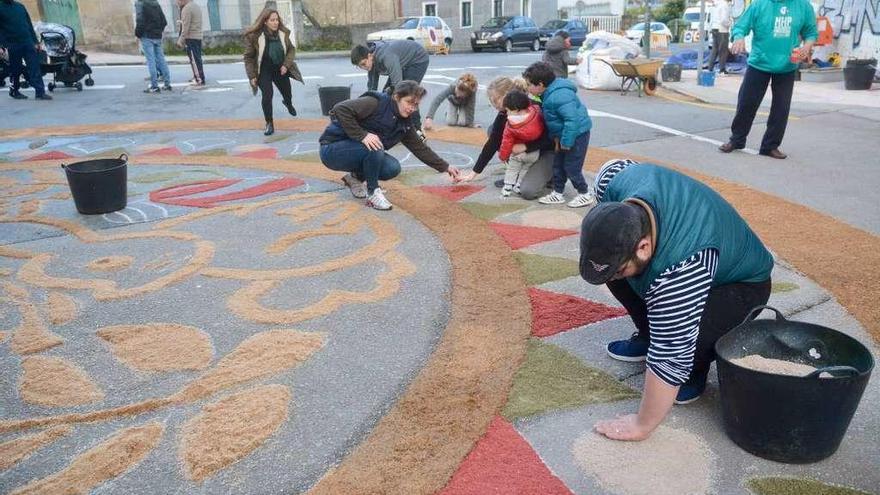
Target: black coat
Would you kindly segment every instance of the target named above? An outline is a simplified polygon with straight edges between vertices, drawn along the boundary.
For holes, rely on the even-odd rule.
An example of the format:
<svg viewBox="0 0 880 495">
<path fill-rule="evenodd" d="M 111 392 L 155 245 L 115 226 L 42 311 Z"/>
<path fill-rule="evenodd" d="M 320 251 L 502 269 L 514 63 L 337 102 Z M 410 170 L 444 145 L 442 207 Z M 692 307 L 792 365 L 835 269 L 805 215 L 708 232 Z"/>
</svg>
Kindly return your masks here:
<svg viewBox="0 0 880 495">
<path fill-rule="evenodd" d="M 162 39 L 164 30 L 167 24 L 165 16 L 157 0 L 138 0 L 135 5 L 136 13 L 136 17 L 135 36 L 140 39 Z"/>
</svg>

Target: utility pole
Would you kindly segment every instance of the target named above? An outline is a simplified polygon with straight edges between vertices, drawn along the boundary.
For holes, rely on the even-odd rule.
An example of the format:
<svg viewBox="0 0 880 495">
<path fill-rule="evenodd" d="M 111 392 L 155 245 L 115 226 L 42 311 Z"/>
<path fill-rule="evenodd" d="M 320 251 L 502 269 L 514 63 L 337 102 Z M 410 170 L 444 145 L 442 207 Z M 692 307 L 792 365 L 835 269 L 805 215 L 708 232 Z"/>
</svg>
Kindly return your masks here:
<svg viewBox="0 0 880 495">
<path fill-rule="evenodd" d="M 645 26 L 643 39 L 643 43 L 645 50 L 645 54 L 646 58 L 650 58 L 651 52 L 651 0 L 645 0 Z"/>
<path fill-rule="evenodd" d="M 705 52 L 705 35 L 706 31 L 705 26 L 705 19 L 706 9 L 705 0 L 700 0 L 700 11 L 699 34 L 700 43 L 699 41 L 698 66 L 698 79 L 697 81 L 698 85 L 702 85 L 703 77 L 702 77 Z"/>
</svg>

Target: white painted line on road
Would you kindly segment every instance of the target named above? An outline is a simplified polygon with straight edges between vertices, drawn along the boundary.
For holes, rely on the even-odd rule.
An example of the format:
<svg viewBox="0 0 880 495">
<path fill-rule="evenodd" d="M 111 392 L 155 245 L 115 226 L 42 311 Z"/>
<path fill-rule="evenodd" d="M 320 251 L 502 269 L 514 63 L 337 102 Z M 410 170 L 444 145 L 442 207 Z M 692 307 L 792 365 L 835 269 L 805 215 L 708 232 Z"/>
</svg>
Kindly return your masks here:
<svg viewBox="0 0 880 495">
<path fill-rule="evenodd" d="M 247 79 L 230 79 L 228 80 L 217 80 L 218 85 L 219 84 L 232 84 L 247 83 L 250 81 Z"/>
<path fill-rule="evenodd" d="M 145 68 L 145 64 L 134 64 L 132 65 L 112 65 L 94 66 L 90 66 L 94 69 L 105 69 L 128 68 Z"/>
<path fill-rule="evenodd" d="M 368 72 L 358 72 L 360 73 L 354 73 L 340 74 L 336 77 L 350 78 L 357 77 L 362 77 L 367 76 Z"/>
<path fill-rule="evenodd" d="M 503 66 L 504 68 L 521 69 L 526 69 L 527 67 L 528 66 L 514 65 L 506 65 L 508 66 Z"/>
<path fill-rule="evenodd" d="M 684 137 L 698 141 L 712 144 L 719 147 L 724 142 L 713 139 L 689 133 L 661 125 L 632 118 L 609 113 L 597 110 L 589 110 L 590 117 L 605 117 L 619 120 L 627 122 L 662 131 L 675 136 Z M 741 150 L 746 153 L 756 155 L 759 153 L 755 150 L 746 148 Z"/>
<path fill-rule="evenodd" d="M 230 87 L 212 87 L 214 88 L 193 89 L 193 91 L 196 91 L 202 93 L 214 93 L 231 91 L 234 89 Z"/>
<path fill-rule="evenodd" d="M 454 68 L 429 68 L 428 70 L 432 71 L 441 72 L 458 71 L 462 71 L 466 69 L 462 68 L 458 68 L 452 67 Z"/>
<path fill-rule="evenodd" d="M 316 79 L 324 79 L 324 77 L 322 76 L 303 76 L 304 81 L 305 80 Z"/>
<path fill-rule="evenodd" d="M 96 85 L 89 87 L 84 85 L 83 90 L 114 90 L 121 89 L 125 88 L 125 85 Z M 64 91 L 69 90 L 76 91 L 76 88 L 67 88 L 63 84 L 56 87 L 57 90 Z M 34 87 L 29 87 L 27 88 L 21 88 L 22 91 L 34 91 Z"/>
<path fill-rule="evenodd" d="M 432 74 L 428 74 L 423 77 L 423 80 L 428 79 L 452 79 L 447 76 Z"/>
<path fill-rule="evenodd" d="M 497 69 L 500 67 L 494 66 L 468 66 L 467 69 L 484 70 L 493 69 Z"/>
</svg>

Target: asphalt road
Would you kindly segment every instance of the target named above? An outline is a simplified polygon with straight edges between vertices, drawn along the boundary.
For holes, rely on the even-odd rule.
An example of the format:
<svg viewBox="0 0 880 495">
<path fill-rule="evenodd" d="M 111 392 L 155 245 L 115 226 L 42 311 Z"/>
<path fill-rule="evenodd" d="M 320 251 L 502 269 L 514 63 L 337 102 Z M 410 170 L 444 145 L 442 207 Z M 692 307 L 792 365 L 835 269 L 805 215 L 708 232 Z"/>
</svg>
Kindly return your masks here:
<svg viewBox="0 0 880 495">
<path fill-rule="evenodd" d="M 645 155 L 659 161 L 671 162 L 748 185 L 828 213 L 851 224 L 874 233 L 880 233 L 880 214 L 875 206 L 880 197 L 876 187 L 880 182 L 880 160 L 875 141 L 880 132 L 880 111 L 870 112 L 818 102 L 794 105 L 783 148 L 792 156 L 783 162 L 742 153 L 723 155 L 716 151 L 716 146 L 727 139 L 734 109 L 729 106 L 703 105 L 674 98 L 622 96 L 616 92 L 580 91 L 595 122 L 590 144 Z M 252 96 L 242 64 L 207 64 L 205 71 L 210 86 L 202 90 L 188 89 L 186 81 L 192 76 L 188 65 L 172 65 L 173 93 L 144 94 L 146 70 L 144 66 L 109 66 L 93 68 L 96 85 L 81 92 L 64 88 L 56 90 L 54 102 L 0 100 L 0 128 L 11 128 L 118 122 L 204 118 L 261 118 L 259 98 Z M 421 110 L 426 112 L 433 94 L 465 71 L 474 72 L 483 88 L 496 76 L 518 76 L 526 66 L 539 59 L 542 54 L 520 49 L 512 53 L 486 52 L 433 56 L 424 84 L 430 90 Z M 366 90 L 366 74 L 350 64 L 346 57 L 304 59 L 298 62 L 306 84 L 294 83 L 294 103 L 301 117 L 321 118 L 318 94 L 319 86 L 351 86 L 352 96 Z M 477 122 L 487 126 L 495 115 L 482 90 L 477 101 Z M 759 115 L 747 147 L 757 149 L 765 117 Z M 276 94 L 276 119 L 288 118 Z"/>
</svg>

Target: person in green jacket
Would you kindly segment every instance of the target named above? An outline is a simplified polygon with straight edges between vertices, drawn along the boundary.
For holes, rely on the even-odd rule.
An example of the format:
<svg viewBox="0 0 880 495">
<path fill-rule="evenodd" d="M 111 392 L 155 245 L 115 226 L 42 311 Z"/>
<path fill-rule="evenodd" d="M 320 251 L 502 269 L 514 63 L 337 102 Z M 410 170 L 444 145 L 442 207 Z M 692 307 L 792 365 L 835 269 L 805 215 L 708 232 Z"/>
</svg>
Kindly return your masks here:
<svg viewBox="0 0 880 495">
<path fill-rule="evenodd" d="M 788 156 L 779 149 L 787 124 L 798 62 L 809 60 L 811 49 L 818 36 L 815 11 L 808 0 L 754 0 L 736 22 L 731 35 L 733 42 L 731 50 L 735 55 L 745 51 L 744 39 L 749 33 L 753 33 L 752 50 L 748 59 L 748 66 L 739 93 L 736 114 L 731 126 L 731 136 L 728 142 L 720 146 L 720 151 L 727 153 L 744 148 L 755 116 L 770 83 L 772 94 L 772 102 L 766 130 L 759 150 L 760 154 L 782 160 Z M 797 49 L 802 40 L 804 45 Z"/>
</svg>

